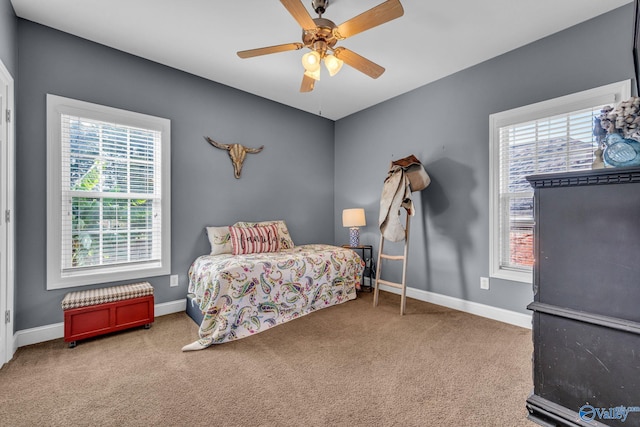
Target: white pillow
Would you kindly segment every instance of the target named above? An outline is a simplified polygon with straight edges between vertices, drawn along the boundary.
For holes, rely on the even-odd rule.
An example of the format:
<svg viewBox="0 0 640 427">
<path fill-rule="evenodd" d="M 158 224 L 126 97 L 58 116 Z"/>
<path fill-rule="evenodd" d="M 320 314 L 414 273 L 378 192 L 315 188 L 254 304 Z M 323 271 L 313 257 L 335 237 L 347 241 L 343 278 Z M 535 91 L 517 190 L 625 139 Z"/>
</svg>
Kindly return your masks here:
<svg viewBox="0 0 640 427">
<path fill-rule="evenodd" d="M 220 227 L 206 227 L 207 235 L 210 243 L 211 249 L 210 255 L 227 254 L 231 254 L 233 250 L 229 228 L 228 226 L 222 226 Z"/>
</svg>

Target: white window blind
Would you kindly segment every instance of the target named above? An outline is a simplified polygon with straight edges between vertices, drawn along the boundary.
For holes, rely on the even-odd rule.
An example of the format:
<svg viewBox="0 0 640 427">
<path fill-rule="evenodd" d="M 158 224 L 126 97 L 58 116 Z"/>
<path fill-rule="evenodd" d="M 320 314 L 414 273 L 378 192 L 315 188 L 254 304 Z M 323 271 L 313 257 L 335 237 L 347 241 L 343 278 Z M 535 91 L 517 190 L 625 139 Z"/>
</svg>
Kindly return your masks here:
<svg viewBox="0 0 640 427">
<path fill-rule="evenodd" d="M 62 142 L 62 211 L 62 271 L 114 264 L 160 260 L 162 243 L 161 226 L 161 167 L 160 132 L 152 130 L 119 125 L 81 117 L 61 114 Z"/>
<path fill-rule="evenodd" d="M 48 100 L 48 253 L 47 257 L 48 289 L 54 289 L 77 285 L 138 278 L 170 273 L 170 201 L 169 192 L 170 162 L 170 125 L 168 120 L 49 95 Z"/>
<path fill-rule="evenodd" d="M 490 275 L 494 277 L 531 283 L 531 274 L 534 261 L 533 244 L 533 190 L 526 179 L 528 175 L 590 169 L 594 158 L 594 152 L 598 147 L 593 132 L 593 120 L 605 105 L 613 105 L 630 96 L 630 80 L 495 114 L 490 117 L 491 131 L 490 159 L 491 173 L 490 194 L 491 198 L 490 249 L 491 266 Z"/>
<path fill-rule="evenodd" d="M 500 263 L 503 268 L 531 271 L 533 261 L 533 191 L 525 177 L 534 174 L 590 169 L 594 158 L 593 152 L 597 147 L 597 142 L 593 136 L 593 119 L 604 105 L 597 105 L 589 108 L 502 127 L 499 129 L 500 183 L 500 233 L 502 240 L 500 247 Z"/>
</svg>

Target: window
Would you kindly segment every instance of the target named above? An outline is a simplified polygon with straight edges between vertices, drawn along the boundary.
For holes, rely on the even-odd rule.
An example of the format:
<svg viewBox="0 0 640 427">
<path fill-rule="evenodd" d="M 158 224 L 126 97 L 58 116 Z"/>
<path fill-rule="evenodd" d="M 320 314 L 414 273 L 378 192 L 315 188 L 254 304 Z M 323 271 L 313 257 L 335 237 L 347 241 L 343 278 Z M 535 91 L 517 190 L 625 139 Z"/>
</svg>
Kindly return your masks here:
<svg viewBox="0 0 640 427">
<path fill-rule="evenodd" d="M 630 80 L 491 115 L 490 121 L 490 273 L 492 277 L 531 283 L 533 261 L 533 191 L 526 179 L 527 175 L 590 169 L 597 143 L 593 135 L 593 120 L 605 105 L 614 105 L 630 97 Z"/>
<path fill-rule="evenodd" d="M 47 289 L 53 289 L 170 274 L 170 120 L 51 95 L 47 95 L 47 179 Z"/>
</svg>

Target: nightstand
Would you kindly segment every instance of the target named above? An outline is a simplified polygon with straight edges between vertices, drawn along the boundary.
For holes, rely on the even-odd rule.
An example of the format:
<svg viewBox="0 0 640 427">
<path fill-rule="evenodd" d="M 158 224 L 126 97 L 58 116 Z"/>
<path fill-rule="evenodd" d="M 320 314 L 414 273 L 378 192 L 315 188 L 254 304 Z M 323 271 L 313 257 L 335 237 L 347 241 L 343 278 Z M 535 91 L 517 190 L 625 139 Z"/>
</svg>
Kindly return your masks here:
<svg viewBox="0 0 640 427">
<path fill-rule="evenodd" d="M 365 290 L 369 292 L 373 291 L 373 282 L 375 278 L 375 267 L 373 257 L 373 252 L 372 245 L 361 245 L 353 247 L 349 245 L 342 245 L 343 248 L 348 248 L 353 250 L 360 254 L 361 258 L 365 261 L 365 267 L 362 274 L 361 281 L 361 291 Z M 369 278 L 369 285 L 365 286 L 364 281 L 365 276 Z"/>
</svg>

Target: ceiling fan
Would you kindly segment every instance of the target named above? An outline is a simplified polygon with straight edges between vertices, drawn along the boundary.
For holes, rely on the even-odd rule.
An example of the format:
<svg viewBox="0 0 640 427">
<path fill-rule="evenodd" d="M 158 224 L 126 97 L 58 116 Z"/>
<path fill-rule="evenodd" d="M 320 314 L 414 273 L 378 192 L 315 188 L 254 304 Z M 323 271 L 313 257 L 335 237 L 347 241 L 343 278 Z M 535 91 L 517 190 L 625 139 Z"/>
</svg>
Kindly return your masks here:
<svg viewBox="0 0 640 427">
<path fill-rule="evenodd" d="M 344 63 L 375 79 L 384 73 L 385 69 L 377 64 L 344 47 L 335 47 L 337 42 L 402 16 L 405 12 L 399 0 L 388 0 L 339 25 L 322 17 L 329 4 L 329 0 L 312 0 L 312 6 L 319 18 L 312 18 L 301 0 L 279 0 L 303 29 L 302 42 L 291 43 L 247 50 L 236 52 L 240 58 L 246 58 L 306 48 L 311 50 L 301 58 L 305 69 L 301 86 L 299 92 L 309 92 L 313 90 L 315 83 L 320 77 L 320 64 L 323 60 L 331 76 L 337 73 Z"/>
</svg>

